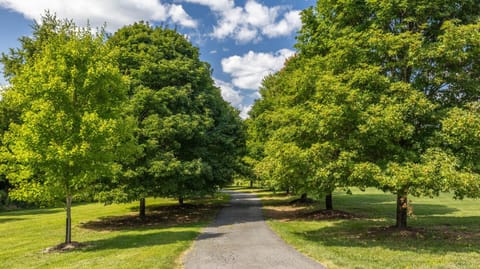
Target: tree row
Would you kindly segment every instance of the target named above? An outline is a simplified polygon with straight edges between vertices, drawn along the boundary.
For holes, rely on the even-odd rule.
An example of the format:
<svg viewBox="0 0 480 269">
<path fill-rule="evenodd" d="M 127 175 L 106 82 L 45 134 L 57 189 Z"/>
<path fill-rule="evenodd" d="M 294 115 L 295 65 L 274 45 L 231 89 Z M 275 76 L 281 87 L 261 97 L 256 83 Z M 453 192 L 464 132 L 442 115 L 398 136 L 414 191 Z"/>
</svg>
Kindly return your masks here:
<svg viewBox="0 0 480 269">
<path fill-rule="evenodd" d="M 408 196 L 435 196 L 442 192 L 453 192 L 457 198 L 480 196 L 480 3 L 476 1 L 392 1 L 341 1 L 319 0 L 317 5 L 302 12 L 302 27 L 298 34 L 296 47 L 299 52 L 287 61 L 282 70 L 264 79 L 261 90 L 262 98 L 255 102 L 248 121 L 247 162 L 253 165 L 256 176 L 266 184 L 276 189 L 291 190 L 301 193 L 315 193 L 326 197 L 326 208 L 332 209 L 332 191 L 339 189 L 374 187 L 397 194 L 397 228 L 407 227 Z"/>
<path fill-rule="evenodd" d="M 117 202 L 140 201 L 140 217 L 145 217 L 145 198 L 150 196 L 173 197 L 183 204 L 184 199 L 213 193 L 230 182 L 234 173 L 238 171 L 245 140 L 243 124 L 236 110 L 223 100 L 219 89 L 213 85 L 210 65 L 199 60 L 199 52 L 187 39 L 174 30 L 161 27 L 154 27 L 142 22 L 121 28 L 111 36 L 103 30 L 77 27 L 72 21 L 59 19 L 47 13 L 39 23 L 34 24 L 32 36 L 20 38 L 20 47 L 1 56 L 10 86 L 0 94 L 1 154 L 0 172 L 10 187 L 9 195 L 12 199 L 49 205 L 63 199 L 67 214 L 66 244 L 71 242 L 71 206 L 73 200 L 93 199 L 107 203 Z"/>
</svg>

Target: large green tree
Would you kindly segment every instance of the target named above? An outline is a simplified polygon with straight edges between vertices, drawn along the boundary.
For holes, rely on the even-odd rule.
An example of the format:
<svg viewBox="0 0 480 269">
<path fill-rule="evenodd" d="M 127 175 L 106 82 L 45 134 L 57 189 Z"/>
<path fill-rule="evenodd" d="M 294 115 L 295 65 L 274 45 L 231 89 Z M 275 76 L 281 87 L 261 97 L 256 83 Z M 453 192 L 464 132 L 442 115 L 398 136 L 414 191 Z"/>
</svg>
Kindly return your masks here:
<svg viewBox="0 0 480 269">
<path fill-rule="evenodd" d="M 185 198 L 214 192 L 229 182 L 238 166 L 244 142 L 243 127 L 238 115 L 221 97 L 219 89 L 214 86 L 209 65 L 199 60 L 199 52 L 188 40 L 173 29 L 151 26 L 147 23 L 140 22 L 120 29 L 109 39 L 109 43 L 120 49 L 120 70 L 131 78 L 129 94 L 130 100 L 127 110 L 137 119 L 136 140 L 141 149 L 134 163 L 130 164 L 128 171 L 112 190 L 102 192 L 102 200 L 121 201 L 140 200 L 140 216 L 145 216 L 145 196 L 165 196 L 177 198 L 181 204 Z"/>
<path fill-rule="evenodd" d="M 3 134 L 7 131 L 10 124 L 12 122 L 18 121 L 18 112 L 14 110 L 14 108 L 8 106 L 3 98 L 1 97 L 5 91 L 10 87 L 6 86 L 0 86 L 0 151 L 4 150 L 3 141 Z M 0 174 L 0 204 L 4 204 L 8 203 L 8 192 L 10 185 L 8 179 L 2 174 Z M 4 162 L 0 160 L 0 165 L 4 164 Z"/>
<path fill-rule="evenodd" d="M 34 24 L 32 36 L 20 39 L 21 47 L 2 57 L 11 86 L 3 95 L 5 103 L 19 111 L 19 121 L 10 123 L 9 127 L 3 138 L 4 148 L 1 156 L 6 163 L 2 169 L 13 186 L 10 195 L 15 199 L 33 202 L 52 203 L 60 199 L 64 201 L 67 214 L 65 243 L 71 243 L 71 210 L 72 200 L 77 196 L 88 193 L 98 178 L 112 178 L 121 169 L 117 162 L 128 156 L 129 142 L 133 136 L 131 130 L 134 122 L 123 117 L 121 108 L 126 100 L 127 84 L 118 67 L 117 58 L 118 52 L 110 46 L 105 44 L 105 34 L 99 29 L 95 35 L 89 28 L 80 28 L 70 21 L 62 21 L 51 15 L 47 14 L 40 23 Z"/>
<path fill-rule="evenodd" d="M 356 168 L 356 161 L 358 157 L 358 139 L 354 134 L 358 118 L 357 114 L 364 109 L 364 103 L 359 101 L 366 96 L 357 91 L 352 91 L 342 78 L 323 70 L 323 64 L 318 64 L 321 59 L 309 60 L 298 55 L 287 61 L 283 70 L 265 79 L 261 90 L 262 98 L 255 103 L 251 113 L 249 149 L 255 149 L 255 157 L 258 161 L 255 167 L 258 174 L 265 179 L 282 188 L 289 188 L 301 193 L 307 192 L 320 194 L 325 196 L 325 205 L 327 209 L 333 209 L 333 203 L 332 192 L 338 188 L 346 189 L 351 186 L 364 187 L 371 184 L 371 180 L 357 180 L 353 174 Z"/>
<path fill-rule="evenodd" d="M 477 123 L 466 120 L 474 118 L 480 97 L 479 55 L 480 29 L 479 19 L 480 5 L 478 1 L 413 1 L 407 0 L 371 1 L 336 1 L 324 0 L 301 14 L 303 24 L 298 37 L 296 63 L 287 63 L 286 68 L 275 76 L 285 76 L 284 82 L 267 85 L 263 99 L 253 111 L 254 118 L 262 118 L 282 111 L 295 109 L 307 119 L 305 124 L 298 117 L 281 126 L 294 127 L 300 135 L 318 140 L 311 145 L 323 145 L 319 156 L 321 172 L 326 176 L 331 175 L 347 185 L 364 182 L 397 194 L 397 227 L 403 228 L 407 226 L 408 195 L 436 195 L 442 191 L 453 191 L 460 195 L 478 196 L 478 159 L 473 151 L 479 146 L 469 139 L 462 139 L 479 131 Z M 282 127 L 269 123 L 267 137 L 272 140 Z M 282 139 L 301 147 L 304 140 L 286 135 Z M 313 148 L 308 144 L 303 151 Z M 332 149 L 325 152 L 325 145 Z M 473 127 L 471 132 L 466 126 Z"/>
</svg>

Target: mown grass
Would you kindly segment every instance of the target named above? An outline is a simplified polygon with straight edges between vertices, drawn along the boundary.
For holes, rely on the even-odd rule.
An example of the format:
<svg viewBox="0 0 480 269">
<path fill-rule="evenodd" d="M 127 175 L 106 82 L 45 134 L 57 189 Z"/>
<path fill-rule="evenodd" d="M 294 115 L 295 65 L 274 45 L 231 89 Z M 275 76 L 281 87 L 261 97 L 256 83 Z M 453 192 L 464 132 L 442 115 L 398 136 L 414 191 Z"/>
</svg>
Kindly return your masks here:
<svg viewBox="0 0 480 269">
<path fill-rule="evenodd" d="M 65 213 L 63 208 L 6 211 L 0 212 L 0 268 L 179 268 L 181 263 L 180 256 L 189 248 L 204 226 L 208 224 L 223 203 L 228 202 L 228 196 L 221 194 L 213 199 L 186 201 L 195 205 L 188 209 L 182 210 L 175 206 L 176 201 L 168 199 L 147 199 L 147 215 L 153 216 L 144 223 L 140 222 L 136 219 L 137 203 L 104 206 L 100 204 L 89 204 L 75 205 L 72 210 L 72 240 L 86 244 L 86 247 L 64 252 L 43 253 L 43 250 L 63 242 L 65 231 Z"/>
<path fill-rule="evenodd" d="M 480 213 L 478 199 L 453 200 L 450 194 L 443 194 L 434 199 L 411 197 L 414 215 L 409 218 L 409 230 L 401 231 L 391 228 L 395 221 L 395 196 L 372 189 L 365 192 L 355 191 L 353 195 L 334 193 L 334 208 L 354 214 L 351 219 L 311 219 L 316 214 L 312 213 L 324 207 L 322 202 L 307 206 L 292 206 L 287 203 L 295 197 L 258 190 L 250 190 L 261 196 L 264 203 L 264 212 L 272 229 L 287 242 L 302 252 L 330 268 L 479 268 L 480 254 Z"/>
</svg>

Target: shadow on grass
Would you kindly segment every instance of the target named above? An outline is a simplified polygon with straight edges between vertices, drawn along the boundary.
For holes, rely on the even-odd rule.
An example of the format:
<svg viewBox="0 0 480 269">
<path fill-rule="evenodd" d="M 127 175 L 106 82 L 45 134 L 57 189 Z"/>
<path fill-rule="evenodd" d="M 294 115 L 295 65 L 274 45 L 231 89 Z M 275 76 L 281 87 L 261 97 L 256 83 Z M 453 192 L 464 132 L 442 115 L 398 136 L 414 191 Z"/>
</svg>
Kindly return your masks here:
<svg viewBox="0 0 480 269">
<path fill-rule="evenodd" d="M 24 220 L 24 218 L 0 218 L 0 224 L 7 223 L 5 222 L 17 221 Z"/>
<path fill-rule="evenodd" d="M 151 246 L 171 244 L 176 243 L 180 241 L 191 241 L 195 239 L 200 233 L 195 231 L 160 231 L 162 232 L 149 233 L 135 234 L 121 235 L 111 238 L 93 241 L 85 242 L 89 247 L 78 251 L 91 252 L 100 250 L 111 249 L 125 249 L 146 247 Z"/>
<path fill-rule="evenodd" d="M 336 221 L 333 225 L 316 230 L 298 232 L 293 234 L 308 241 L 316 242 L 326 246 L 360 248 L 373 248 L 378 247 L 397 251 L 414 250 L 417 252 L 423 252 L 441 254 L 449 252 L 480 252 L 478 246 L 480 243 L 480 227 L 477 225 L 480 221 L 480 217 L 442 217 L 440 218 L 432 218 L 428 225 L 416 227 L 415 224 L 406 230 L 399 230 L 388 226 L 390 223 L 383 221 L 363 219 Z M 448 223 L 457 223 L 457 225 L 451 225 Z M 461 225 L 462 222 L 467 225 Z"/>
<path fill-rule="evenodd" d="M 340 212 L 345 212 L 352 216 L 348 218 L 361 219 L 395 219 L 396 209 L 396 201 L 387 195 L 379 194 L 363 194 L 358 196 L 342 195 L 334 196 L 334 209 Z M 287 200 L 281 196 L 273 196 L 272 200 L 264 200 L 264 213 L 268 218 L 285 220 L 300 219 L 304 220 L 309 218 L 310 213 L 314 213 L 324 209 L 324 201 L 318 201 L 309 205 L 291 206 L 289 203 L 290 199 Z M 429 217 L 433 215 L 447 215 L 458 211 L 459 209 L 443 205 L 431 204 L 411 203 L 413 215 L 418 218 Z"/>
<path fill-rule="evenodd" d="M 155 205 L 148 207 L 145 218 L 140 218 L 137 213 L 123 216 L 110 216 L 101 218 L 97 220 L 87 222 L 82 224 L 81 228 L 99 231 L 124 230 L 135 230 L 153 227 L 172 227 L 182 225 L 200 225 L 201 223 L 210 222 L 217 213 L 223 206 L 218 204 L 208 205 L 193 205 L 187 204 L 183 206 L 173 205 L 167 205 L 163 206 Z"/>
<path fill-rule="evenodd" d="M 270 192 L 270 190 L 264 189 L 263 189 L 256 187 L 251 188 L 247 186 L 231 186 L 223 189 L 224 190 L 229 191 L 233 191 L 251 193 L 257 193 Z"/>
<path fill-rule="evenodd" d="M 225 189 L 223 190 L 239 191 L 245 190 L 249 190 L 251 188 L 244 186 L 228 186 L 222 189 Z"/>
<path fill-rule="evenodd" d="M 63 208 L 44 208 L 42 209 L 17 209 L 5 211 L 0 211 L 0 216 L 19 216 L 38 215 L 53 214 L 61 212 L 65 212 Z"/>
<path fill-rule="evenodd" d="M 378 194 L 362 194 L 358 195 L 339 195 L 334 198 L 334 207 L 341 208 L 341 209 L 355 214 L 364 215 L 368 217 L 373 216 L 376 218 L 395 218 L 396 210 L 396 201 L 394 195 Z M 412 202 L 414 203 L 409 203 L 413 210 L 413 214 L 418 217 L 422 216 L 439 215 L 447 215 L 458 211 L 458 209 L 444 205 L 432 204 L 425 204 Z"/>
</svg>

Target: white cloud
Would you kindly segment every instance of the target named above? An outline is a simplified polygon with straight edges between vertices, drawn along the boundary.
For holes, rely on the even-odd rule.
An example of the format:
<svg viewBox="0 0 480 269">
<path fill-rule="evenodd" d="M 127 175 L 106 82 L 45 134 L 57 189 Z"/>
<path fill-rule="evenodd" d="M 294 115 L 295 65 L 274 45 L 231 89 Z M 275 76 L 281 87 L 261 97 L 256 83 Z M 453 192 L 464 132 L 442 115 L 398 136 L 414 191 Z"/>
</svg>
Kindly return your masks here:
<svg viewBox="0 0 480 269">
<path fill-rule="evenodd" d="M 240 116 L 243 120 L 244 119 L 248 118 L 248 113 L 251 109 L 253 105 L 247 105 L 243 104 L 244 100 L 244 98 L 241 94 L 239 90 L 234 89 L 233 85 L 227 82 L 218 79 L 214 79 L 216 85 L 221 89 L 221 93 L 224 100 L 230 103 L 233 107 L 237 108 L 240 112 Z"/>
<path fill-rule="evenodd" d="M 231 9 L 234 7 L 234 0 L 182 0 L 185 2 L 193 3 L 202 5 L 207 6 L 212 10 L 215 11 L 222 11 L 226 10 Z"/>
<path fill-rule="evenodd" d="M 183 0 L 181 1 L 208 6 L 212 11 L 216 13 L 219 19 L 211 34 L 214 38 L 219 39 L 232 38 L 241 43 L 253 42 L 261 40 L 265 36 L 270 38 L 282 36 L 287 36 L 301 27 L 300 11 L 296 10 L 288 11 L 285 6 L 278 6 L 268 7 L 254 0 L 248 0 L 243 7 L 235 6 L 234 1 L 228 0 Z"/>
<path fill-rule="evenodd" d="M 214 30 L 212 34 L 215 38 L 222 39 L 227 37 L 236 31 L 238 31 L 238 24 L 242 19 L 242 15 L 243 10 L 237 7 L 235 8 L 228 9 L 220 12 L 221 16 L 215 27 L 214 25 Z"/>
<path fill-rule="evenodd" d="M 275 7 L 271 8 L 264 6 L 254 1 L 248 1 L 245 6 L 245 12 L 246 22 L 251 25 L 260 27 L 274 23 L 275 18 L 278 16 L 279 7 Z"/>
<path fill-rule="evenodd" d="M 240 110 L 240 116 L 242 119 L 246 119 L 250 116 L 248 114 L 252 108 L 252 105 L 247 105 L 249 106 L 242 106 L 242 108 Z"/>
<path fill-rule="evenodd" d="M 272 73 L 276 72 L 282 68 L 286 59 L 294 54 L 294 51 L 287 49 L 283 49 L 273 53 L 258 53 L 251 51 L 241 57 L 237 55 L 222 59 L 221 61 L 223 72 L 228 73 L 233 78 L 232 82 L 234 86 L 244 89 L 254 90 L 258 90 L 264 77 Z"/>
<path fill-rule="evenodd" d="M 60 18 L 68 18 L 72 19 L 79 25 L 84 26 L 89 20 L 90 25 L 94 27 L 102 26 L 106 22 L 109 31 L 113 31 L 125 25 L 141 20 L 149 21 L 148 20 L 174 23 L 184 27 L 197 27 L 197 22 L 190 17 L 185 11 L 181 5 L 171 4 L 164 4 L 157 0 L 124 0 L 120 1 L 114 0 L 84 0 L 80 1 L 64 0 L 24 0 L 20 1 L 14 0 L 0 0 L 0 6 L 23 14 L 26 18 L 39 20 L 46 9 L 55 14 Z"/>
<path fill-rule="evenodd" d="M 190 17 L 185 11 L 181 5 L 170 5 L 169 7 L 169 11 L 168 13 L 172 21 L 181 25 L 185 27 L 194 28 L 197 26 L 197 22 Z"/>
<path fill-rule="evenodd" d="M 243 99 L 243 98 L 240 94 L 240 92 L 234 89 L 233 85 L 227 82 L 221 81 L 223 80 L 214 79 L 215 83 L 221 90 L 221 94 L 224 100 L 228 102 L 233 106 L 237 108 L 238 108 L 242 105 Z"/>
<path fill-rule="evenodd" d="M 254 40 L 258 40 L 257 33 L 259 32 L 254 28 L 249 28 L 245 27 L 240 29 L 239 30 L 236 36 L 237 40 L 242 43 L 245 43 Z"/>
<path fill-rule="evenodd" d="M 282 20 L 275 24 L 271 24 L 270 26 L 263 28 L 262 32 L 269 37 L 283 36 L 288 35 L 293 32 L 300 28 L 302 24 L 299 11 L 290 11 L 284 15 L 284 17 Z"/>
</svg>

